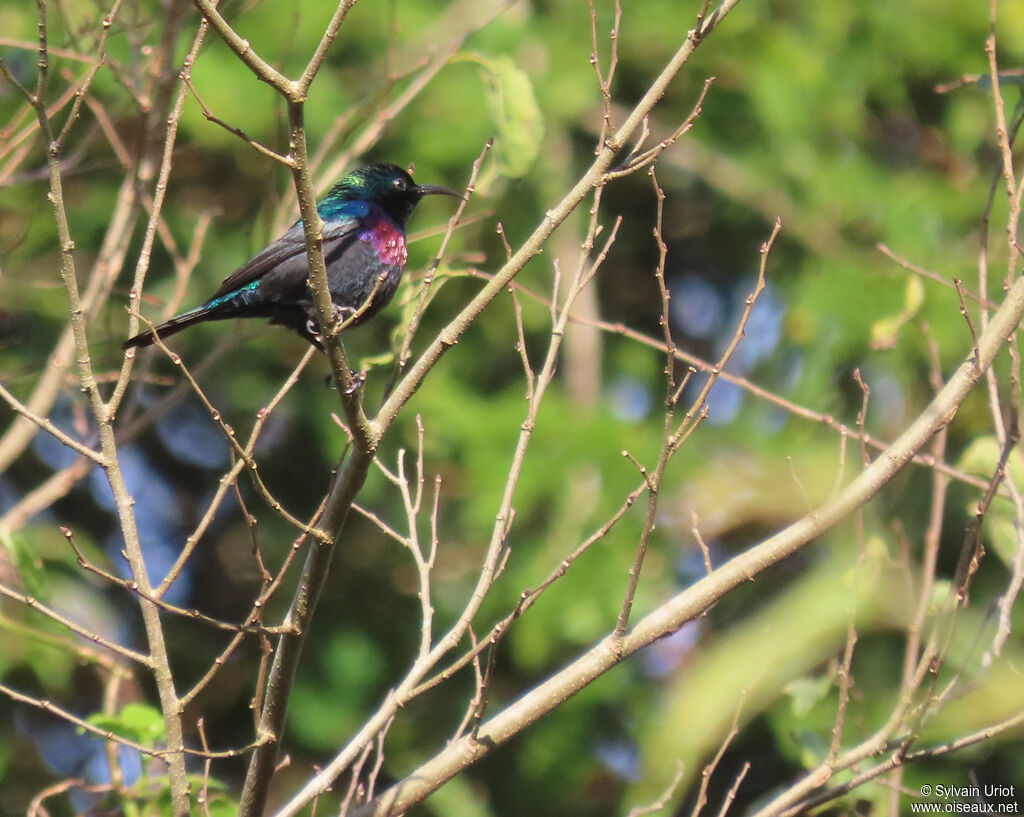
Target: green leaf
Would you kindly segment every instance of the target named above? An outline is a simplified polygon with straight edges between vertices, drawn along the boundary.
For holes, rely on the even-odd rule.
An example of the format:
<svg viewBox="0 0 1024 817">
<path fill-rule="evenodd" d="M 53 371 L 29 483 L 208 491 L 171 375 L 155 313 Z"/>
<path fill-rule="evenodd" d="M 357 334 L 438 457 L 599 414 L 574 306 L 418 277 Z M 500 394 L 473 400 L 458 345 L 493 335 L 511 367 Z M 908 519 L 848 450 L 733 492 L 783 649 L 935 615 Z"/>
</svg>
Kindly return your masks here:
<svg viewBox="0 0 1024 817">
<path fill-rule="evenodd" d="M 804 677 L 795 679 L 784 685 L 782 691 L 790 697 L 793 713 L 798 717 L 803 717 L 812 710 L 815 705 L 825 699 L 829 695 L 835 679 L 828 675 L 817 677 Z"/>
<path fill-rule="evenodd" d="M 49 596 L 49 587 L 41 561 L 28 544 L 24 536 L 0 531 L 0 540 L 23 580 L 26 592 L 38 600 L 45 601 Z"/>
<path fill-rule="evenodd" d="M 871 347 L 877 349 L 890 349 L 894 348 L 898 340 L 899 333 L 903 326 L 917 315 L 924 303 L 924 287 L 919 277 L 911 274 L 907 279 L 905 288 L 903 308 L 895 315 L 882 318 L 873 323 L 871 329 Z"/>
<path fill-rule="evenodd" d="M 997 496 L 990 505 L 985 517 L 983 531 L 986 540 L 1007 567 L 1012 567 L 1018 548 L 1017 520 L 1013 506 L 1005 497 Z M 1000 455 L 1000 444 L 993 435 L 977 437 L 965 450 L 956 466 L 963 470 L 989 479 L 994 474 Z M 1024 459 L 1018 447 L 1010 452 L 1007 462 L 1007 476 L 1020 490 L 1024 485 Z M 973 499 L 966 506 L 966 512 L 972 517 L 977 511 L 977 499 Z"/>
<path fill-rule="evenodd" d="M 210 799 L 206 807 L 210 817 L 232 817 L 238 814 L 238 805 L 232 801 L 222 798 Z"/>
<path fill-rule="evenodd" d="M 461 54 L 461 58 L 474 62 L 480 69 L 485 86 L 485 95 L 489 111 L 497 132 L 494 147 L 494 158 L 484 166 L 476 188 L 484 193 L 499 175 L 512 179 L 524 177 L 539 155 L 544 133 L 543 119 L 530 78 L 509 56 L 488 58 L 476 53 Z"/>
<path fill-rule="evenodd" d="M 1020 86 L 1024 86 L 1024 73 L 1019 70 L 1012 72 L 1000 72 L 999 81 L 1000 88 L 1015 85 Z M 978 89 L 988 93 L 992 91 L 992 80 L 990 74 L 986 73 L 980 75 L 977 80 L 977 85 Z"/>
<path fill-rule="evenodd" d="M 103 713 L 95 713 L 86 720 L 98 728 L 109 731 L 140 744 L 151 747 L 163 741 L 165 735 L 163 718 L 158 709 L 142 703 L 128 703 L 114 715 L 107 715 Z"/>
</svg>

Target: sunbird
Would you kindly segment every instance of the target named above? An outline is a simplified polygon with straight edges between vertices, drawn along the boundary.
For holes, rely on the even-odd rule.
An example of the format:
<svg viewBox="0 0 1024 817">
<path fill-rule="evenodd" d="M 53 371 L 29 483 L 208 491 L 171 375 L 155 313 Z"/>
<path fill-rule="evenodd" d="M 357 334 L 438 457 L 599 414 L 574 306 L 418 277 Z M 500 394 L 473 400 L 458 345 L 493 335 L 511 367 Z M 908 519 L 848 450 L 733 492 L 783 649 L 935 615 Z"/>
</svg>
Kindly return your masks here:
<svg viewBox="0 0 1024 817">
<path fill-rule="evenodd" d="M 390 302 L 399 284 L 407 259 L 406 222 L 423 196 L 442 194 L 461 198 L 460 194 L 443 186 L 417 185 L 408 173 L 392 163 L 370 163 L 346 174 L 316 206 L 323 223 L 323 246 L 328 282 L 336 318 L 352 321 L 353 326 L 370 319 Z M 151 346 L 157 336 L 164 339 L 192 325 L 206 321 L 239 318 L 270 318 L 270 323 L 288 327 L 321 350 L 316 307 L 308 285 L 309 271 L 302 221 L 224 279 L 219 289 L 204 303 L 124 342 L 123 348 Z"/>
</svg>

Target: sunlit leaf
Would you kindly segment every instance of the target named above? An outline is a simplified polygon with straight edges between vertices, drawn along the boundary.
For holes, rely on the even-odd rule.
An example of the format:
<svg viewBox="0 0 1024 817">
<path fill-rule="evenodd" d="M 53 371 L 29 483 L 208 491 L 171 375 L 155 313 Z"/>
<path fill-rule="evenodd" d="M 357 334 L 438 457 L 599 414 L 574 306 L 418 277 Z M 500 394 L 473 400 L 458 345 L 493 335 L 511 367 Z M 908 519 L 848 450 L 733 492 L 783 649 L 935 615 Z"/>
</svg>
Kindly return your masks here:
<svg viewBox="0 0 1024 817">
<path fill-rule="evenodd" d="M 9 557 L 16 567 L 24 585 L 25 591 L 31 596 L 41 601 L 47 600 L 49 596 L 49 587 L 45 571 L 41 561 L 32 550 L 26 538 L 22 535 L 9 533 L 0 528 L 0 540 Z"/>
<path fill-rule="evenodd" d="M 149 747 L 155 746 L 164 739 L 164 720 L 159 710 L 143 703 L 128 703 L 113 715 L 95 713 L 86 719 L 90 724 Z"/>
<path fill-rule="evenodd" d="M 871 326 L 871 346 L 876 349 L 891 349 L 896 345 L 900 332 L 904 325 L 918 314 L 924 302 L 924 287 L 919 277 L 915 275 L 908 275 L 905 286 L 903 308 L 895 315 L 879 319 Z"/>
<path fill-rule="evenodd" d="M 465 53 L 459 58 L 474 62 L 479 68 L 484 82 L 487 107 L 496 130 L 493 158 L 485 164 L 477 184 L 478 189 L 485 192 L 498 176 L 515 179 L 524 176 L 536 160 L 541 148 L 544 130 L 543 117 L 537 102 L 529 76 L 508 56 L 487 57 L 477 53 Z"/>
</svg>

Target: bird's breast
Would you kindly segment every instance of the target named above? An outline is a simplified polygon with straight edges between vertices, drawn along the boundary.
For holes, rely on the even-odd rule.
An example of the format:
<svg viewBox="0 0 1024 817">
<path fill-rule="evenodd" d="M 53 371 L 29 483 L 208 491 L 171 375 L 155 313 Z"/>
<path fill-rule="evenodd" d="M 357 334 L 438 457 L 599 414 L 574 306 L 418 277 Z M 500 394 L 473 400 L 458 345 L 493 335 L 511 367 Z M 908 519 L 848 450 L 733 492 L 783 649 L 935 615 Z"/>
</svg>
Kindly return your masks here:
<svg viewBox="0 0 1024 817">
<path fill-rule="evenodd" d="M 359 239 L 369 244 L 375 251 L 383 264 L 404 268 L 407 260 L 407 251 L 405 237 L 402 231 L 385 220 L 381 219 L 370 224 L 360 232 Z"/>
</svg>

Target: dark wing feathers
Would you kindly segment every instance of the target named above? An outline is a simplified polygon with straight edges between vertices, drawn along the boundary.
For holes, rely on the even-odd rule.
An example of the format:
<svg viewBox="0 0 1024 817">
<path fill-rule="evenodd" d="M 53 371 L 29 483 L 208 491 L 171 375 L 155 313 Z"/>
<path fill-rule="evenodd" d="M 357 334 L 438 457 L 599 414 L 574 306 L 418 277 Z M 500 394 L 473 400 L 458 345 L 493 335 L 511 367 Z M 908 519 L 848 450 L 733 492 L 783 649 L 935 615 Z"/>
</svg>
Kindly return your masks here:
<svg viewBox="0 0 1024 817">
<path fill-rule="evenodd" d="M 214 300 L 258 279 L 283 262 L 305 251 L 305 241 L 301 223 L 295 225 L 282 236 L 244 264 L 239 267 L 223 280 L 219 288 L 208 300 Z"/>
<path fill-rule="evenodd" d="M 287 261 L 297 256 L 305 255 L 306 245 L 302 222 L 297 222 L 287 232 L 225 278 L 216 292 L 211 296 L 210 301 L 232 292 L 262 277 Z M 325 224 L 323 234 L 324 243 L 349 235 L 358 227 L 358 219 L 338 219 Z"/>
</svg>

